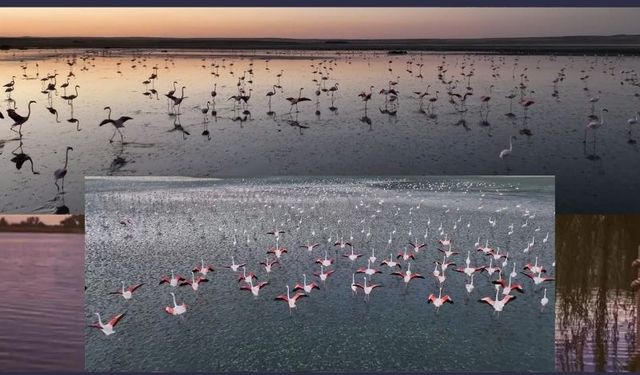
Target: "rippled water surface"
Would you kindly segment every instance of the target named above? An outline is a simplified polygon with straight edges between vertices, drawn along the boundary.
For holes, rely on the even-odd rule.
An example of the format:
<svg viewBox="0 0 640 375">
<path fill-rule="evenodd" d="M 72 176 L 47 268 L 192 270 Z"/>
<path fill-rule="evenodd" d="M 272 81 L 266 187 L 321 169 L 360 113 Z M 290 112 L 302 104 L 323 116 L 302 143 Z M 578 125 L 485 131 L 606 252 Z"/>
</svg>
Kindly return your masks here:
<svg viewBox="0 0 640 375">
<path fill-rule="evenodd" d="M 82 371 L 84 367 L 83 323 L 82 316 L 83 295 L 82 288 L 85 279 L 80 271 L 83 264 L 84 236 L 70 234 L 0 233 L 0 272 L 3 276 L 2 291 L 2 304 L 0 304 L 0 369 L 7 371 Z"/>
<path fill-rule="evenodd" d="M 557 175 L 559 212 L 626 212 L 640 209 L 634 194 L 640 187 L 635 167 L 640 159 L 637 128 L 630 133 L 627 122 L 640 107 L 637 76 L 640 61 L 637 57 L 523 56 L 412 53 L 398 56 L 377 52 L 185 51 L 66 51 L 0 51 L 0 80 L 8 82 L 17 75 L 11 99 L 0 106 L 5 115 L 0 134 L 1 212 L 83 210 L 83 175 L 185 175 L 203 177 L 274 175 L 540 174 Z M 112 117 L 128 116 L 134 118 L 125 123 L 123 144 L 116 133 L 113 143 L 108 142 L 115 130 L 111 125 L 97 126 L 106 117 L 105 106 L 112 107 Z M 36 100 L 30 118 L 22 128 L 22 137 L 11 129 L 6 109 L 16 107 L 19 114 L 26 115 L 28 100 Z M 178 97 L 186 86 L 179 116 L 171 115 L 165 95 L 176 80 Z M 73 146 L 63 193 L 54 185 L 53 172 L 64 165 L 66 146 Z M 606 107 L 605 124 L 583 144 L 585 126 Z M 460 95 L 471 91 L 465 106 L 449 104 L 448 92 Z M 215 116 L 208 112 L 206 123 L 202 111 L 215 88 Z M 239 95 L 239 88 L 251 96 L 246 106 L 235 106 L 231 96 Z M 309 100 L 292 109 L 286 97 L 298 98 L 300 87 Z M 506 162 L 498 157 L 514 135 L 513 152 Z M 366 109 L 358 94 L 374 87 Z M 378 92 L 392 88 L 398 92 L 397 101 Z M 75 95 L 74 85 L 79 85 L 78 96 L 71 104 L 61 96 Z M 490 96 L 488 107 L 481 110 L 482 96 Z M 429 92 L 421 104 L 415 92 Z M 521 103 L 534 100 L 526 114 Z M 31 174 L 30 158 L 38 175 Z M 56 82 L 45 77 L 58 73 Z M 268 91 L 275 91 L 269 106 Z M 438 99 L 432 107 L 429 100 L 437 95 Z M 600 99 L 592 107 L 589 98 Z M 70 78 L 68 89 L 60 88 Z M 54 83 L 55 91 L 46 88 Z"/>
<path fill-rule="evenodd" d="M 538 258 L 554 277 L 554 186 L 552 178 L 388 178 L 281 178 L 210 180 L 144 178 L 95 179 L 87 179 L 86 322 L 94 322 L 96 311 L 107 317 L 126 312 L 110 337 L 93 328 L 86 328 L 86 363 L 89 370 L 237 371 L 516 370 L 552 371 L 554 366 L 555 283 L 536 286 L 520 272 L 514 280 L 525 288 L 498 316 L 478 298 L 496 295 L 493 283 L 499 274 L 476 273 L 474 277 L 475 289 L 468 295 L 464 285 L 470 281 L 464 274 L 447 269 L 442 291 L 455 301 L 437 310 L 425 300 L 430 293 L 438 293 L 438 282 L 431 272 L 444 255 L 437 249 L 439 239 L 452 238 L 455 254 L 447 258 L 464 268 L 468 250 L 471 266 L 488 266 L 489 258 L 474 249 L 477 241 L 500 249 L 501 253 L 510 252 L 504 275 Z M 425 276 L 406 285 L 379 262 L 409 248 L 409 240 L 427 243 L 411 262 L 411 270 Z M 189 286 L 173 288 L 158 281 L 172 271 L 191 278 L 190 270 L 202 260 L 216 269 L 195 293 Z M 368 279 L 383 286 L 374 290 L 367 303 L 361 290 L 354 296 L 350 288 L 355 269 L 366 266 L 373 249 L 377 258 L 374 266 L 383 272 Z M 232 258 L 268 283 L 257 298 L 239 289 L 238 274 L 222 266 L 231 264 Z M 321 287 L 299 301 L 297 309 L 290 313 L 285 303 L 273 299 L 303 280 L 303 273 Z M 260 263 L 277 241 L 268 231 L 283 230 L 277 242 L 289 250 L 268 275 Z M 314 261 L 326 255 L 335 261 L 329 269 L 336 271 L 325 283 L 311 275 L 321 269 Z M 129 285 L 144 283 L 129 300 L 107 293 L 119 289 L 122 281 Z M 172 305 L 170 292 L 175 292 L 178 303 L 187 303 L 187 312 L 180 316 L 167 315 L 163 307 Z M 365 255 L 353 263 L 342 255 L 351 253 L 349 247 L 332 246 L 341 239 L 352 242 L 354 251 Z M 550 302 L 543 311 L 539 305 L 545 289 Z M 316 242 L 321 244 L 311 252 L 300 246 Z M 356 283 L 363 283 L 363 274 L 355 275 Z M 404 271 L 409 263 L 400 260 Z"/>
</svg>

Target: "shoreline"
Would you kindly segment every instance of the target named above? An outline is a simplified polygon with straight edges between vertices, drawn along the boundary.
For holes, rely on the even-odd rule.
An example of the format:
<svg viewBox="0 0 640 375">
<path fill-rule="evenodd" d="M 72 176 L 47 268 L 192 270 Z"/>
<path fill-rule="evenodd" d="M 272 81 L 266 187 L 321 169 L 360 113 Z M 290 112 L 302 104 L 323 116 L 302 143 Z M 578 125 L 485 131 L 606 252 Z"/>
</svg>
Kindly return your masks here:
<svg viewBox="0 0 640 375">
<path fill-rule="evenodd" d="M 273 38 L 179 38 L 145 37 L 0 37 L 0 51 L 10 51 L 36 49 L 130 49 L 225 50 L 255 50 L 274 51 L 279 50 L 302 51 L 379 51 L 422 52 L 426 51 L 443 52 L 455 52 L 530 54 L 556 53 L 579 54 L 587 53 L 608 54 L 640 54 L 640 35 L 612 35 L 610 36 L 572 36 L 550 37 L 507 38 L 455 39 L 295 39 Z"/>
</svg>

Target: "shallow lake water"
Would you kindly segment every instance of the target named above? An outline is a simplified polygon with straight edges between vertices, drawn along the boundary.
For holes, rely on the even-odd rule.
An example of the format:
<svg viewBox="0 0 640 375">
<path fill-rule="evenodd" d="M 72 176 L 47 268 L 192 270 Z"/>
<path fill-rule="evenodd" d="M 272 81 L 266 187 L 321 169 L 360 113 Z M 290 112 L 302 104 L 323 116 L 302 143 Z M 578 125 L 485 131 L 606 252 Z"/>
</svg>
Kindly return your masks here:
<svg viewBox="0 0 640 375">
<path fill-rule="evenodd" d="M 207 180 L 201 178 L 87 178 L 86 322 L 93 323 L 96 311 L 107 317 L 126 312 L 110 337 L 93 328 L 86 328 L 86 367 L 92 371 L 361 371 L 510 370 L 553 371 L 554 365 L 555 284 L 549 281 L 537 286 L 520 272 L 514 280 L 525 289 L 497 315 L 490 306 L 477 301 L 483 297 L 495 297 L 498 274 L 474 273 L 474 290 L 468 295 L 464 285 L 470 281 L 465 274 L 446 269 L 442 292 L 455 301 L 438 309 L 426 301 L 430 293 L 438 294 L 439 282 L 433 274 L 435 263 L 445 257 L 438 249 L 438 240 L 451 239 L 455 253 L 446 260 L 462 268 L 468 255 L 472 267 L 489 266 L 489 257 L 476 250 L 476 241 L 509 253 L 504 276 L 537 259 L 554 277 L 554 178 L 390 177 L 312 177 Z M 409 241 L 426 243 L 411 262 L 411 271 L 423 274 L 406 285 L 379 262 L 406 250 L 413 253 Z M 172 272 L 191 278 L 190 270 L 202 262 L 214 267 L 196 293 L 188 286 L 173 288 L 167 284 L 158 285 L 160 278 Z M 377 258 L 372 267 L 382 270 L 368 279 L 382 287 L 374 289 L 366 302 L 362 290 L 354 295 L 350 287 L 355 270 L 365 267 L 373 249 Z M 291 312 L 285 303 L 273 299 L 304 278 L 320 285 Z M 239 289 L 238 273 L 224 267 L 233 261 L 246 264 L 246 272 L 254 272 L 260 281 L 269 281 L 257 297 Z M 289 249 L 269 273 L 259 264 L 276 245 Z M 326 255 L 335 262 L 328 268 L 335 271 L 324 283 L 312 275 L 321 269 L 314 261 Z M 172 305 L 170 292 L 175 292 L 178 303 L 187 303 L 187 313 L 176 317 L 166 314 L 163 307 Z M 122 280 L 128 285 L 144 283 L 129 301 L 108 292 L 120 289 Z M 364 254 L 353 262 L 342 255 L 350 253 L 351 247 L 334 246 L 335 241 L 350 241 L 355 254 Z M 546 287 L 549 304 L 542 310 L 540 303 Z M 320 244 L 310 252 L 302 247 L 310 243 Z M 363 274 L 355 274 L 356 283 L 363 283 Z M 410 263 L 399 259 L 404 272 Z M 270 231 L 283 231 L 276 240 Z M 500 267 L 504 259 L 491 263 Z"/>
<path fill-rule="evenodd" d="M 627 122 L 640 107 L 637 76 L 639 57 L 475 55 L 460 53 L 412 53 L 397 56 L 378 52 L 255 51 L 72 51 L 0 51 L 0 77 L 6 82 L 17 76 L 11 98 L 0 107 L 5 116 L 0 134 L 1 212 L 46 211 L 83 211 L 83 175 L 188 175 L 194 177 L 230 177 L 284 175 L 476 175 L 480 174 L 557 175 L 558 212 L 626 212 L 640 209 L 634 194 L 640 187 L 635 167 L 640 159 L 639 145 L 632 143 L 640 134 L 636 128 L 629 135 Z M 117 133 L 112 144 L 113 125 L 97 126 L 107 115 L 103 107 L 112 107 L 112 118 L 133 117 L 125 123 L 123 143 Z M 29 120 L 23 125 L 20 137 L 5 110 L 16 106 L 19 114 L 26 115 L 28 101 L 35 100 Z M 606 107 L 605 124 L 583 144 L 585 126 Z M 53 172 L 64 165 L 66 147 L 72 147 L 63 191 L 54 184 Z M 176 80 L 178 97 L 186 86 L 178 117 L 165 96 Z M 206 123 L 201 111 L 216 88 L 215 117 L 209 112 Z M 447 92 L 462 95 L 470 90 L 465 106 L 450 104 Z M 246 106 L 234 104 L 239 87 L 252 94 Z M 292 108 L 286 97 L 298 98 L 300 87 L 309 99 Z M 515 136 L 511 156 L 502 160 L 497 155 L 509 146 L 510 136 Z M 358 93 L 368 92 L 374 86 L 366 108 Z M 45 89 L 55 81 L 45 78 L 58 73 L 55 91 Z M 74 85 L 81 86 L 72 104 L 61 96 L 75 95 Z M 398 92 L 396 98 L 378 92 L 392 88 Z M 421 104 L 415 92 L 429 92 Z M 525 113 L 522 101 L 535 100 Z M 482 106 L 482 96 L 491 96 L 487 107 Z M 33 175 L 27 155 L 40 175 Z M 268 91 L 275 91 L 269 106 Z M 70 77 L 68 89 L 60 88 Z M 589 98 L 599 98 L 593 106 Z"/>
<path fill-rule="evenodd" d="M 83 294 L 82 290 L 83 276 L 79 270 L 83 267 L 84 235 L 71 234 L 0 233 L 0 272 L 3 276 L 2 295 L 3 302 L 0 306 L 0 368 L 4 371 L 84 371 L 83 321 L 82 316 Z"/>
</svg>

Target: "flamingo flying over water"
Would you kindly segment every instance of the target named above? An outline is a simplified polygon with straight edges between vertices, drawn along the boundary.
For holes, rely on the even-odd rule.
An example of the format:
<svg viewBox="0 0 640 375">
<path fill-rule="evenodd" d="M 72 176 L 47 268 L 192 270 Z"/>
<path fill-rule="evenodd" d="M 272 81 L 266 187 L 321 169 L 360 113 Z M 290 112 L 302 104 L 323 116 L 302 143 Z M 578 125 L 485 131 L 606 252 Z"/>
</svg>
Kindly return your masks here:
<svg viewBox="0 0 640 375">
<path fill-rule="evenodd" d="M 88 326 L 90 327 L 99 329 L 107 336 L 111 335 L 115 332 L 114 328 L 118 323 L 125 315 L 125 313 L 119 314 L 115 316 L 111 319 L 105 325 L 102 321 L 99 313 L 95 313 L 98 318 L 98 322 L 90 325 Z"/>
</svg>

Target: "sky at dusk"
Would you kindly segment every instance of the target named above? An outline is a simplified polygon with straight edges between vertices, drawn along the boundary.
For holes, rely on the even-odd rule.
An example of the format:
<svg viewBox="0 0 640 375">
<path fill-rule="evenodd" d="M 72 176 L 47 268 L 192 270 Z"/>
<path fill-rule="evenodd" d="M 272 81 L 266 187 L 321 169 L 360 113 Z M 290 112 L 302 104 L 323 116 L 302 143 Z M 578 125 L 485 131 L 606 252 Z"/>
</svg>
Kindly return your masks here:
<svg viewBox="0 0 640 375">
<path fill-rule="evenodd" d="M 17 223 L 23 221 L 29 217 L 39 217 L 42 222 L 48 225 L 58 225 L 63 220 L 69 216 L 63 215 L 0 215 L 0 218 L 4 218 L 7 222 L 12 223 Z"/>
<path fill-rule="evenodd" d="M 307 38 L 465 38 L 588 35 L 640 34 L 640 8 L 0 8 L 0 36 L 125 36 L 257 38 L 262 37 Z"/>
</svg>

